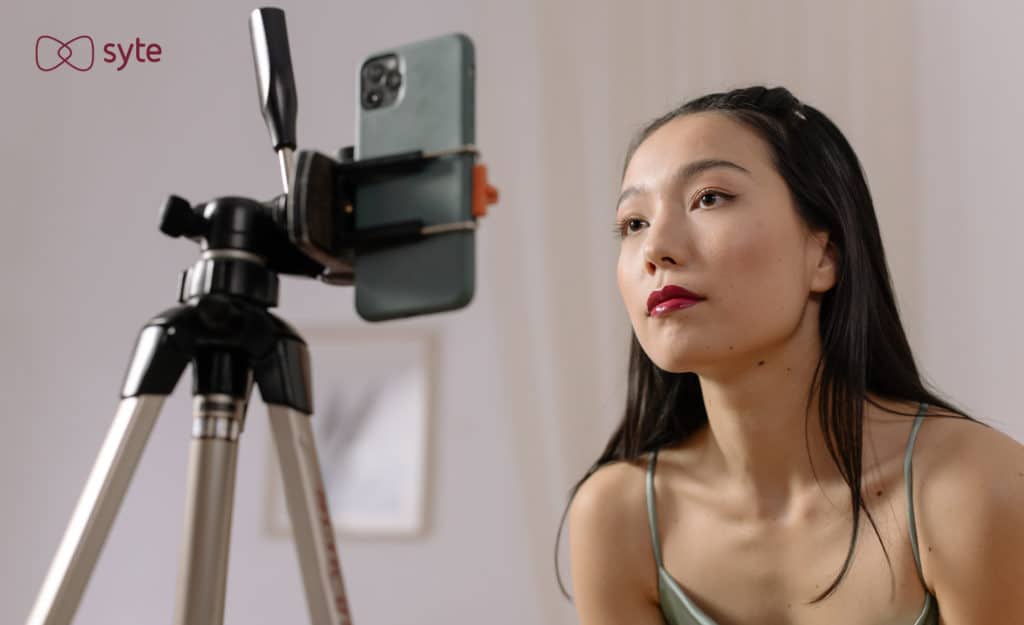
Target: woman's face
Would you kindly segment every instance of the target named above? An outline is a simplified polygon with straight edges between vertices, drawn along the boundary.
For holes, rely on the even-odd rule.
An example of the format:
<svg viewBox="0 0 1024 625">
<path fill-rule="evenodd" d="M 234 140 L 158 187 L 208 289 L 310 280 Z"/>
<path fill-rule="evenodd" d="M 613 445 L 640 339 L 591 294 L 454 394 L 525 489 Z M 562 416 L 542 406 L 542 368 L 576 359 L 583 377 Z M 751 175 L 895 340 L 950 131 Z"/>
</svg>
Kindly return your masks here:
<svg viewBox="0 0 1024 625">
<path fill-rule="evenodd" d="M 639 343 L 655 364 L 666 371 L 718 374 L 754 366 L 795 334 L 802 323 L 818 323 L 818 294 L 830 289 L 836 278 L 826 233 L 811 234 L 801 220 L 785 183 L 772 164 L 769 146 L 750 128 L 719 113 L 705 112 L 680 116 L 658 129 L 638 147 L 626 168 L 616 217 L 623 229 L 617 272 L 618 285 Z M 668 285 L 680 286 L 703 298 L 692 306 L 655 309 L 652 314 L 647 307 L 650 295 Z"/>
</svg>

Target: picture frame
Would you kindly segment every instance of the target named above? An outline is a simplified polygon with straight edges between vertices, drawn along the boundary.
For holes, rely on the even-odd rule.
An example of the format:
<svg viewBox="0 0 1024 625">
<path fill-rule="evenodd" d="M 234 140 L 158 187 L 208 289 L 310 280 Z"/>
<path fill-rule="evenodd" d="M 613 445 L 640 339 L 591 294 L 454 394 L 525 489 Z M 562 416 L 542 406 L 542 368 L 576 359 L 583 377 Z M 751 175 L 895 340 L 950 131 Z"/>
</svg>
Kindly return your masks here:
<svg viewBox="0 0 1024 625">
<path fill-rule="evenodd" d="M 425 532 L 431 423 L 433 419 L 437 364 L 437 336 L 430 330 L 391 326 L 386 328 L 332 326 L 299 328 L 310 350 L 313 393 L 312 428 L 332 522 L 338 538 L 414 538 Z M 267 446 L 268 466 L 266 506 L 267 530 L 271 536 L 291 536 L 291 524 L 287 511 L 276 450 L 272 439 Z"/>
</svg>

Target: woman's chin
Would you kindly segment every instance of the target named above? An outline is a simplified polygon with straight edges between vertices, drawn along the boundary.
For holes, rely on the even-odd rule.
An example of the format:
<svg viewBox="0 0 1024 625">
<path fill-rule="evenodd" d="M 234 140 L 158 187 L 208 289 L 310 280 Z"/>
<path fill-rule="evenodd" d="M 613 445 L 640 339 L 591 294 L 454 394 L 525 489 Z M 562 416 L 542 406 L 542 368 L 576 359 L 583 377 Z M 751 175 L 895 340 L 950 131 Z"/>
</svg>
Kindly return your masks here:
<svg viewBox="0 0 1024 625">
<path fill-rule="evenodd" d="M 689 358 L 682 354 L 666 354 L 652 355 L 648 354 L 652 361 L 657 367 L 669 373 L 675 374 L 693 372 L 696 368 L 692 358 Z"/>
</svg>

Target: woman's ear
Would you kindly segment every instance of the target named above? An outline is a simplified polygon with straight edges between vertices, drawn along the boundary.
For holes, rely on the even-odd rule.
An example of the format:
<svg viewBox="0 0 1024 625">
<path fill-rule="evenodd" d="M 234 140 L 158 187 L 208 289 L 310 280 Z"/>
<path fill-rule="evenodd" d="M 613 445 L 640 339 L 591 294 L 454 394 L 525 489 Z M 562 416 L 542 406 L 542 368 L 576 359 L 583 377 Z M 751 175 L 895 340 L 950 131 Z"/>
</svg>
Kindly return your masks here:
<svg viewBox="0 0 1024 625">
<path fill-rule="evenodd" d="M 829 232 L 815 232 L 810 235 L 812 240 L 814 253 L 812 257 L 815 263 L 812 271 L 810 288 L 812 292 L 825 293 L 835 285 L 838 277 L 838 250 L 836 246 L 831 240 Z"/>
</svg>

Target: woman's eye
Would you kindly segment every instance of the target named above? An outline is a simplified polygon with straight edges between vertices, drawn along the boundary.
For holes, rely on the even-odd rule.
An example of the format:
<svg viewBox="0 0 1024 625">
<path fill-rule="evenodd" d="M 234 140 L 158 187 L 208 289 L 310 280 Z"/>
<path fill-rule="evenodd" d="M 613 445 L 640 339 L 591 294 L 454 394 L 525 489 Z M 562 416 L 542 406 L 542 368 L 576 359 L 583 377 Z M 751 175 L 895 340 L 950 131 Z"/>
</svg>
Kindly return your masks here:
<svg viewBox="0 0 1024 625">
<path fill-rule="evenodd" d="M 696 202 L 696 206 L 700 208 L 711 208 L 718 205 L 724 200 L 731 200 L 736 196 L 734 195 L 715 190 L 707 190 L 701 192 L 695 196 Z M 624 238 L 630 234 L 635 233 L 647 223 L 642 219 L 633 217 L 616 220 L 613 228 L 613 232 L 617 238 Z"/>
<path fill-rule="evenodd" d="M 708 208 L 711 206 L 719 204 L 722 199 L 730 199 L 734 196 L 718 191 L 703 191 L 697 197 L 698 201 L 697 203 L 699 207 Z M 706 203 L 710 203 L 710 205 L 706 205 Z"/>
<path fill-rule="evenodd" d="M 644 222 L 643 220 L 636 218 L 624 218 L 616 221 L 613 230 L 614 234 L 619 238 L 623 238 L 629 234 L 635 232 Z"/>
</svg>

